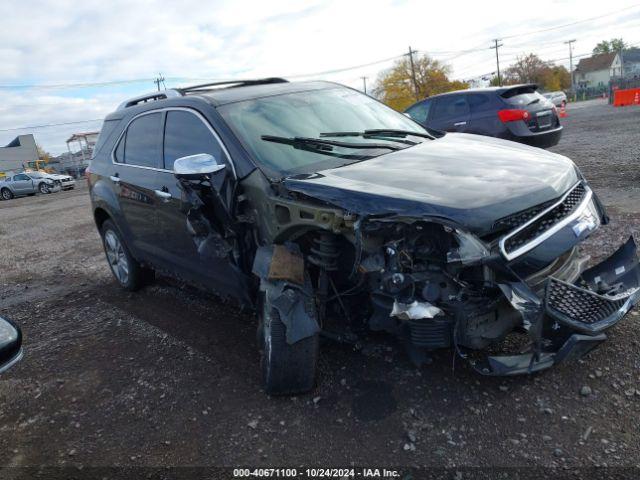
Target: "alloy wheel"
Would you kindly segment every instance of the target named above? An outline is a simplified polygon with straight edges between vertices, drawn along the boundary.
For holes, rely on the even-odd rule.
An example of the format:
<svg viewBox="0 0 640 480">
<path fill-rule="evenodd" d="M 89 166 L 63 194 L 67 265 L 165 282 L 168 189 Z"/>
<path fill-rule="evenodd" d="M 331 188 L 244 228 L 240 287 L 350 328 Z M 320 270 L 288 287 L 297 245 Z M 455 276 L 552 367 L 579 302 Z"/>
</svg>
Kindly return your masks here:
<svg viewBox="0 0 640 480">
<path fill-rule="evenodd" d="M 126 284 L 129 278 L 129 263 L 122 244 L 115 232 L 111 230 L 107 230 L 104 236 L 105 250 L 109 265 L 114 275 L 121 284 Z"/>
</svg>

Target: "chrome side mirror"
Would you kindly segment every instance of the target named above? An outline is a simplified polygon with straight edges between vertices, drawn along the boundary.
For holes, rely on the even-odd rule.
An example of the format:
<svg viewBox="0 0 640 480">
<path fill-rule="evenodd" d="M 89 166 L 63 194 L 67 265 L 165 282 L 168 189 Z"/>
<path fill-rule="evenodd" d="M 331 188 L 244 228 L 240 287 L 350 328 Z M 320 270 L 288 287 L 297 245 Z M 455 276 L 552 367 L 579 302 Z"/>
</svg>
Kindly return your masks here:
<svg viewBox="0 0 640 480">
<path fill-rule="evenodd" d="M 212 175 L 225 169 L 226 165 L 223 163 L 218 163 L 217 161 L 212 155 L 203 153 L 177 158 L 174 163 L 174 176 L 181 178 L 198 178 L 207 175 Z"/>
<path fill-rule="evenodd" d="M 0 373 L 6 370 L 19 361 L 22 357 L 22 336 L 20 328 L 11 322 L 0 317 Z"/>
</svg>

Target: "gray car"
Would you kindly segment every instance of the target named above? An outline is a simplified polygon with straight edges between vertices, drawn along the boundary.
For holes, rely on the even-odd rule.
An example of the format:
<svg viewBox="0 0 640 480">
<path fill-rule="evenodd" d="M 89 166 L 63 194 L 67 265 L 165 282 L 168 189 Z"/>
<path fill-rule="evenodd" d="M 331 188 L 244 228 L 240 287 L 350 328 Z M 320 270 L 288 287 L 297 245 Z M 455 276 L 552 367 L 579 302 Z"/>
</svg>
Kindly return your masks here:
<svg viewBox="0 0 640 480">
<path fill-rule="evenodd" d="M 37 193 L 45 194 L 58 192 L 61 188 L 61 182 L 58 180 L 54 180 L 46 177 L 42 174 L 38 172 L 25 172 L 6 177 L 4 181 L 0 182 L 0 197 L 4 200 L 9 200 L 17 196 L 34 195 Z"/>
</svg>

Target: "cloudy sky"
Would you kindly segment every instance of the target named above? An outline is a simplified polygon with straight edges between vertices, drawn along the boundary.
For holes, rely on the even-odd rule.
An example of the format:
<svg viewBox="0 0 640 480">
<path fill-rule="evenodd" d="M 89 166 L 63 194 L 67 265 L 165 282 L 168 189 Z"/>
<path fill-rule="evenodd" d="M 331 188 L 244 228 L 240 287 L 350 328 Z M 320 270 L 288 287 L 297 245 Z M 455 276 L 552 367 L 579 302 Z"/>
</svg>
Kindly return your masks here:
<svg viewBox="0 0 640 480">
<path fill-rule="evenodd" d="M 628 43 L 640 45 L 640 4 L 629 0 L 611 0 L 604 2 L 568 0 L 542 1 L 517 6 L 499 0 L 440 2 L 420 0 L 271 0 L 267 1 L 223 0 L 198 1 L 122 0 L 3 0 L 0 4 L 0 146 L 22 133 L 32 133 L 45 149 L 55 154 L 66 150 L 65 139 L 72 133 L 100 128 L 100 119 L 127 97 L 156 89 L 152 80 L 161 72 L 168 87 L 209 80 L 281 75 L 292 79 L 323 78 L 362 89 L 364 75 L 370 87 L 378 74 L 410 47 L 451 64 L 454 78 L 467 79 L 495 71 L 495 51 L 488 48 L 493 38 L 502 38 L 501 65 L 505 68 L 517 55 L 530 52 L 568 66 L 568 48 L 563 41 L 575 38 L 574 55 L 587 55 L 599 40 L 622 36 Z M 80 121 L 85 122 L 45 128 L 30 127 Z"/>
</svg>

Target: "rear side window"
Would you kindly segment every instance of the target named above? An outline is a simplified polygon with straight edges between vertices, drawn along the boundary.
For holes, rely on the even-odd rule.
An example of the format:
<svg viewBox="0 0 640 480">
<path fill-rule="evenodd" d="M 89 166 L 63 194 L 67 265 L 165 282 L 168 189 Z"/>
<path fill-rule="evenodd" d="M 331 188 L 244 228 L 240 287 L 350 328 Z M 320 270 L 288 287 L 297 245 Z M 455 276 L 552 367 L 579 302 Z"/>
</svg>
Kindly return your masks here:
<svg viewBox="0 0 640 480">
<path fill-rule="evenodd" d="M 124 145 L 124 158 L 118 157 L 118 151 L 122 147 L 119 145 L 116 151 L 116 157 L 118 161 L 131 165 L 160 168 L 160 153 L 159 149 L 162 118 L 162 114 L 158 112 L 141 116 L 132 121 L 127 130 Z"/>
<path fill-rule="evenodd" d="M 426 100 L 409 108 L 406 113 L 414 120 L 420 123 L 425 123 L 428 117 L 432 102 L 430 100 Z"/>
<path fill-rule="evenodd" d="M 451 118 L 463 117 L 469 115 L 470 111 L 466 96 L 460 95 L 448 95 L 437 99 L 437 100 L 433 108 L 433 114 L 432 119 Z"/>
<path fill-rule="evenodd" d="M 93 150 L 95 156 L 103 147 L 106 142 L 111 136 L 115 128 L 121 120 L 105 120 L 102 126 L 95 146 Z"/>
<path fill-rule="evenodd" d="M 204 153 L 212 155 L 219 162 L 226 162 L 221 146 L 213 134 L 200 118 L 190 112 L 182 111 L 169 111 L 167 114 L 164 139 L 164 169 L 173 170 L 173 165 L 176 159 L 180 157 Z"/>
<path fill-rule="evenodd" d="M 490 98 L 486 95 L 482 94 L 471 94 L 468 98 L 472 113 L 485 111 L 491 109 L 491 102 Z"/>
</svg>

